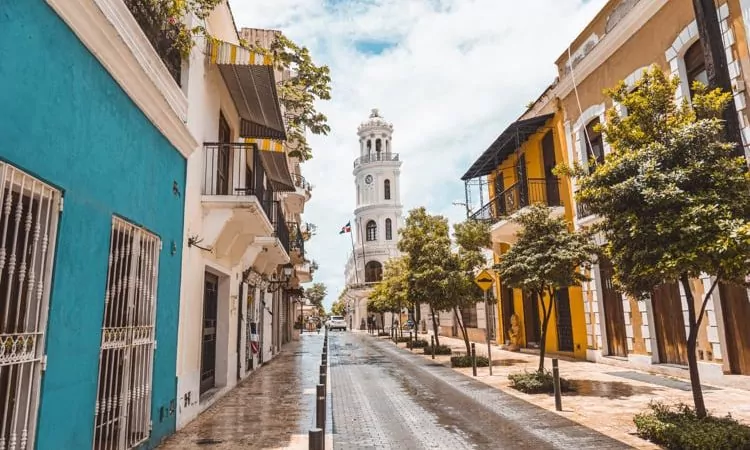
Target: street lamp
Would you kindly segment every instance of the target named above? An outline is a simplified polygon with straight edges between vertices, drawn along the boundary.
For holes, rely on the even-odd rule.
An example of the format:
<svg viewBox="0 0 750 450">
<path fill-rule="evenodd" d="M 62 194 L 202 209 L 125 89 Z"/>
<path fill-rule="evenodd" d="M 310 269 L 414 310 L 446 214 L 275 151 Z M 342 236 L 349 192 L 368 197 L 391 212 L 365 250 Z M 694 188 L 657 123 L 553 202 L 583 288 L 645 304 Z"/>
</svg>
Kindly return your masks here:
<svg viewBox="0 0 750 450">
<path fill-rule="evenodd" d="M 282 277 L 277 279 L 275 273 L 273 274 L 271 279 L 267 280 L 268 286 L 268 292 L 274 292 L 279 290 L 283 288 L 285 289 L 289 287 L 291 279 L 294 269 L 292 264 L 287 264 L 282 267 Z"/>
</svg>

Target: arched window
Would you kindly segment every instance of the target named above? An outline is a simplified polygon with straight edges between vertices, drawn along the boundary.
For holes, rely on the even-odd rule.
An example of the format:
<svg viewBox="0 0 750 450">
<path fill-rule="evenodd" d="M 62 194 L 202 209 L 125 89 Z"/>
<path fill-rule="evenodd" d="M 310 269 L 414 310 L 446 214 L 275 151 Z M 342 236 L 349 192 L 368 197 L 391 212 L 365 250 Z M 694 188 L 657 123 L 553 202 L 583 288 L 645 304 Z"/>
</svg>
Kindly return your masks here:
<svg viewBox="0 0 750 450">
<path fill-rule="evenodd" d="M 380 138 L 376 139 L 376 152 L 379 154 L 381 152 L 382 148 L 382 142 Z"/>
<path fill-rule="evenodd" d="M 385 239 L 388 240 L 392 240 L 392 222 L 390 218 L 385 219 Z"/>
<path fill-rule="evenodd" d="M 368 139 L 367 142 L 367 155 L 369 156 L 371 154 L 372 148 L 372 144 L 371 140 Z"/>
<path fill-rule="evenodd" d="M 588 163 L 589 171 L 591 172 L 595 165 L 603 164 L 604 160 L 604 155 L 603 138 L 601 132 L 596 132 L 596 127 L 600 122 L 598 117 L 587 124 L 585 128 L 585 136 L 586 160 Z"/>
<path fill-rule="evenodd" d="M 384 183 L 384 199 L 389 200 L 391 199 L 391 189 L 390 180 L 385 180 Z"/>
<path fill-rule="evenodd" d="M 377 226 L 375 221 L 371 220 L 366 224 L 366 241 L 376 241 L 377 239 Z"/>
<path fill-rule="evenodd" d="M 684 59 L 691 98 L 694 94 L 693 87 L 693 82 L 698 81 L 708 86 L 708 77 L 705 64 L 705 59 L 702 46 L 700 40 L 692 44 L 685 54 Z"/>
<path fill-rule="evenodd" d="M 365 267 L 365 282 L 378 282 L 382 280 L 382 273 L 383 271 L 381 263 L 376 261 L 369 261 Z"/>
</svg>

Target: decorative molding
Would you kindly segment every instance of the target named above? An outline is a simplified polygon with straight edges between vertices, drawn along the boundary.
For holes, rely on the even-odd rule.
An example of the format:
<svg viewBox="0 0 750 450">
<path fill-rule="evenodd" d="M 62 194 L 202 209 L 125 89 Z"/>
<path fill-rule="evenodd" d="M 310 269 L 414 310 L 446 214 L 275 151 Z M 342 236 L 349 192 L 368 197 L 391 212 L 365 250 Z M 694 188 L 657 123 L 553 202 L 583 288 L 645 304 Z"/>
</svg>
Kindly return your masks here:
<svg viewBox="0 0 750 450">
<path fill-rule="evenodd" d="M 148 118 L 177 149 L 185 158 L 189 157 L 199 145 L 186 126 L 188 101 L 186 96 L 173 79 L 134 18 L 122 0 L 46 0 L 49 4 L 111 75 Z"/>
</svg>

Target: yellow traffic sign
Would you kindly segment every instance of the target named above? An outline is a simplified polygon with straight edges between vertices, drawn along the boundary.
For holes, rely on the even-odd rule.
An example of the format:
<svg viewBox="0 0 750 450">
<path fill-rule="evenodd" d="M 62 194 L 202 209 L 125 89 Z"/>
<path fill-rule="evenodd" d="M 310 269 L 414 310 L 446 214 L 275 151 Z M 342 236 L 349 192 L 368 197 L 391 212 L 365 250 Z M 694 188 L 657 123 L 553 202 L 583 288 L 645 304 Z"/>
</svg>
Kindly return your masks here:
<svg viewBox="0 0 750 450">
<path fill-rule="evenodd" d="M 494 279 L 490 272 L 486 270 L 482 270 L 474 279 L 475 283 L 484 291 L 488 291 L 491 287 L 494 282 Z"/>
</svg>

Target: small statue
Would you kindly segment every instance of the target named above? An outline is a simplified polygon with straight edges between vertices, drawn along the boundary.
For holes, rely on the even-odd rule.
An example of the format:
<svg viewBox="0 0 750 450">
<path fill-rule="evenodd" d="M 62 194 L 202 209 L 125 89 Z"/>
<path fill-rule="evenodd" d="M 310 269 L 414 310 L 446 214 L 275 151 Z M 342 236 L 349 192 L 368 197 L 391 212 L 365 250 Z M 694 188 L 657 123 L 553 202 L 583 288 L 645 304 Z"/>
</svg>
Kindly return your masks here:
<svg viewBox="0 0 750 450">
<path fill-rule="evenodd" d="M 508 333 L 509 338 L 509 342 L 505 349 L 509 351 L 520 351 L 521 337 L 521 331 L 519 322 L 519 318 L 517 314 L 512 314 L 510 322 L 511 324 Z"/>
</svg>

